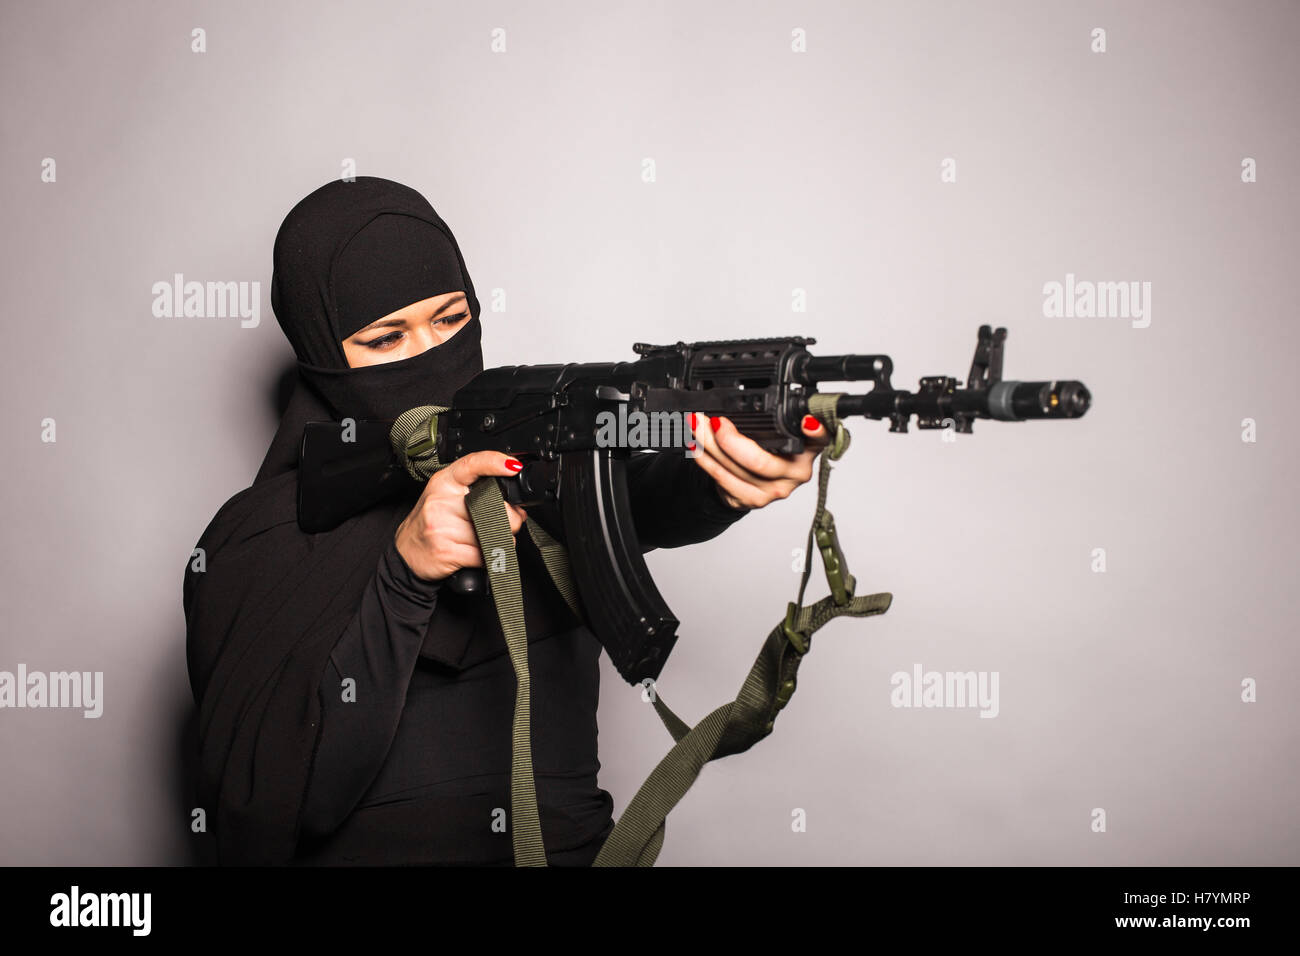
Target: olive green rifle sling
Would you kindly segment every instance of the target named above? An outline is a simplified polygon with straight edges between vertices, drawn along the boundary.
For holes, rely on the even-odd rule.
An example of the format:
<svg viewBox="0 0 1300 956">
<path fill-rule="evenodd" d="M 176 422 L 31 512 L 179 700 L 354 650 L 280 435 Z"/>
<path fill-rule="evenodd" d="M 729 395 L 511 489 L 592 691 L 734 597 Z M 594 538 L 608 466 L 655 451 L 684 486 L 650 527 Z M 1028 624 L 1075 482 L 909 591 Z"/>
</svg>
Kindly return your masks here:
<svg viewBox="0 0 1300 956">
<path fill-rule="evenodd" d="M 820 451 L 818 503 L 805 550 L 805 563 L 797 600 L 788 603 L 785 617 L 768 635 L 737 697 L 716 709 L 692 728 L 669 709 L 651 685 L 648 689 L 655 708 L 676 743 L 640 787 L 596 856 L 594 866 L 652 866 L 663 844 L 666 816 L 685 794 L 708 761 L 744 751 L 772 732 L 776 716 L 794 694 L 798 665 L 811 646 L 811 636 L 838 616 L 866 617 L 886 612 L 893 598 L 889 592 L 854 597 L 856 581 L 847 568 L 830 512 L 825 507 L 832 460 L 838 460 L 848 448 L 850 436 L 836 412 L 840 392 L 810 395 L 809 410 L 835 438 Z M 466 502 L 488 568 L 491 593 L 518 681 L 512 733 L 511 828 L 516 866 L 546 866 L 535 793 L 530 736 L 530 683 L 521 589 L 513 536 L 498 483 L 480 480 L 471 485 Z M 410 434 L 417 421 L 448 410 L 437 405 L 408 410 L 393 426 L 394 444 L 402 443 L 409 455 L 408 470 L 416 477 L 426 478 L 443 466 L 432 452 L 434 424 L 423 436 Z M 529 518 L 525 523 L 558 590 L 581 621 L 582 615 L 563 546 Z M 807 606 L 802 604 L 810 573 L 814 540 L 821 554 L 831 594 Z"/>
</svg>

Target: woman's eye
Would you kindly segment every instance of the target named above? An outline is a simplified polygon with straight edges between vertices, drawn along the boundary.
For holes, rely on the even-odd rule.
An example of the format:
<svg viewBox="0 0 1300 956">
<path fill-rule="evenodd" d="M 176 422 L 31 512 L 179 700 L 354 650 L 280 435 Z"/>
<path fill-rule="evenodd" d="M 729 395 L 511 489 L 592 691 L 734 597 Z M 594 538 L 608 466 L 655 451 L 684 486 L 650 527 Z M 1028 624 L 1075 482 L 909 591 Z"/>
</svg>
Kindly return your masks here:
<svg viewBox="0 0 1300 956">
<path fill-rule="evenodd" d="M 374 349 L 381 349 L 395 343 L 401 339 L 403 333 L 399 332 L 393 332 L 376 339 L 363 343 L 366 347 Z"/>
<path fill-rule="evenodd" d="M 469 316 L 468 311 L 460 314 L 436 320 L 434 324 L 444 324 L 448 325 L 457 323 Z"/>
</svg>

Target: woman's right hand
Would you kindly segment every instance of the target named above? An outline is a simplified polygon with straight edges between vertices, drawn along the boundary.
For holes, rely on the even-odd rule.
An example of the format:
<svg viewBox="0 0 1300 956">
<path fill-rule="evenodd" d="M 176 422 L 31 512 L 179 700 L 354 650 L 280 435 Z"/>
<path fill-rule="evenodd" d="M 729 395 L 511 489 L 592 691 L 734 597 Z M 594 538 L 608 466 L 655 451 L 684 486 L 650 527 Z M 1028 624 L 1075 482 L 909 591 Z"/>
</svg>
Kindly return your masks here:
<svg viewBox="0 0 1300 956">
<path fill-rule="evenodd" d="M 516 459 L 497 451 L 479 451 L 467 455 L 440 469 L 428 480 L 418 501 L 398 528 L 395 537 L 397 550 L 413 574 L 425 580 L 440 580 L 465 567 L 484 567 L 484 561 L 465 501 L 470 485 L 480 477 L 516 475 L 522 466 Z M 525 511 L 505 502 L 512 533 L 517 533 L 527 516 Z"/>
</svg>

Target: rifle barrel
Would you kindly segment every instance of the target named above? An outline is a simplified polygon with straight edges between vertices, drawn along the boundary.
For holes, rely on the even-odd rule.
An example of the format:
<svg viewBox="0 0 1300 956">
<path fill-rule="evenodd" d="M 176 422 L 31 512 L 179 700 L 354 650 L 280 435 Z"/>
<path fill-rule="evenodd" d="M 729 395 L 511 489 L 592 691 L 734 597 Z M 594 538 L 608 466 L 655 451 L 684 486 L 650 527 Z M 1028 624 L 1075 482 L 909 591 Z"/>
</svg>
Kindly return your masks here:
<svg viewBox="0 0 1300 956">
<path fill-rule="evenodd" d="M 1088 410 L 1091 400 L 1090 392 L 1082 382 L 1069 380 L 1027 382 L 1006 380 L 981 389 L 924 389 L 918 393 L 901 390 L 877 388 L 865 395 L 846 395 L 839 401 L 839 414 L 881 419 L 915 414 L 922 419 L 940 419 L 959 413 L 975 417 L 1009 421 L 1036 419 L 1067 419 L 1080 417 Z"/>
</svg>

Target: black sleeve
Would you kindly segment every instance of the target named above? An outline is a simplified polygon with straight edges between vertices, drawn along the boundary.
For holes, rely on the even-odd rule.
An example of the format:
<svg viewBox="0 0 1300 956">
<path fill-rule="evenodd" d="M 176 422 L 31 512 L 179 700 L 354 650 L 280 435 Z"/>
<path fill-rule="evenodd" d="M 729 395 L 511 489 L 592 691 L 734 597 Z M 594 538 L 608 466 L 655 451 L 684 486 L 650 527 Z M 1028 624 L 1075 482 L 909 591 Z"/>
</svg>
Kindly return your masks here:
<svg viewBox="0 0 1300 956">
<path fill-rule="evenodd" d="M 715 481 L 694 461 L 678 451 L 634 453 L 627 461 L 627 481 L 633 517 L 642 552 L 659 548 L 673 548 L 709 540 L 720 534 L 747 513 L 748 509 L 733 509 L 720 499 Z"/>
<path fill-rule="evenodd" d="M 301 816 L 301 834 L 304 839 L 320 838 L 337 828 L 362 798 L 383 765 L 398 726 L 411 678 L 436 604 L 440 583 L 423 580 L 409 570 L 391 538 L 380 556 L 377 570 L 363 593 L 358 611 L 332 650 L 319 687 L 322 721 Z M 344 679 L 354 681 L 345 700 Z"/>
</svg>

